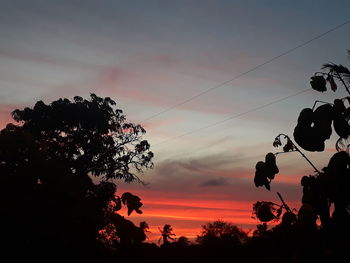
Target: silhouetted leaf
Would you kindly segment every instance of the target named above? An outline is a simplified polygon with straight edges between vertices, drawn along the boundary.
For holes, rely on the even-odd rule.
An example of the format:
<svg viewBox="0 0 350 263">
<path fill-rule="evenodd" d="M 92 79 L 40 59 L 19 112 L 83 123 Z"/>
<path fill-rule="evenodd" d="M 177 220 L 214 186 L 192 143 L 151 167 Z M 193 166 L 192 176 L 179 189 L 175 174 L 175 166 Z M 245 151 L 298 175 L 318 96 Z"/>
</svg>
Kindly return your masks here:
<svg viewBox="0 0 350 263">
<path fill-rule="evenodd" d="M 283 150 L 285 152 L 294 151 L 295 149 L 295 148 L 292 141 L 288 138 L 287 141 L 288 142 L 284 145 Z"/>
<path fill-rule="evenodd" d="M 276 137 L 273 143 L 274 148 L 275 147 L 278 147 L 282 145 L 281 141 L 279 136 L 277 137 Z"/>
<path fill-rule="evenodd" d="M 128 209 L 128 215 L 130 215 L 134 210 L 138 213 L 140 214 L 143 212 L 139 209 L 143 204 L 139 201 L 141 200 L 138 196 L 134 195 L 129 192 L 126 192 L 122 194 L 121 199 L 124 205 L 126 205 Z"/>
<path fill-rule="evenodd" d="M 323 151 L 325 147 L 325 141 L 329 133 L 328 126 L 331 124 L 329 123 L 323 127 L 327 130 L 320 133 L 320 128 L 318 120 L 315 116 L 314 111 L 310 108 L 304 108 L 300 113 L 298 118 L 298 122 L 294 130 L 293 134 L 295 142 L 301 147 L 305 150 L 310 151 Z M 325 106 L 324 104 L 320 107 Z"/>
<path fill-rule="evenodd" d="M 257 201 L 253 206 L 253 212 L 260 221 L 264 222 L 268 222 L 276 218 L 272 211 L 273 211 L 273 203 L 264 201 Z"/>
<path fill-rule="evenodd" d="M 326 85 L 326 81 L 324 77 L 322 76 L 312 76 L 311 79 L 310 83 L 312 88 L 313 89 L 320 92 L 325 92 L 327 89 Z"/>
</svg>

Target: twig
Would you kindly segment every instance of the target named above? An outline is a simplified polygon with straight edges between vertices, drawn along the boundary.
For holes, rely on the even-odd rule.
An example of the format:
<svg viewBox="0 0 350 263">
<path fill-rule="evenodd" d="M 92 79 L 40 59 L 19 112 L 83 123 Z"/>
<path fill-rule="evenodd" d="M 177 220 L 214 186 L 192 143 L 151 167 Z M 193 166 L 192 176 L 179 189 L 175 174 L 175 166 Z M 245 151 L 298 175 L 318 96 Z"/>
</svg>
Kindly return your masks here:
<svg viewBox="0 0 350 263">
<path fill-rule="evenodd" d="M 302 156 L 315 170 L 319 175 L 321 173 L 315 166 L 306 156 L 294 143 L 289 137 L 288 135 L 284 134 L 280 134 L 276 137 L 284 136 L 284 138 L 291 142 L 296 152 L 297 150 Z"/>
<path fill-rule="evenodd" d="M 317 99 L 314 103 L 313 107 L 312 108 L 313 111 L 317 103 L 321 103 L 333 105 L 332 103 L 322 101 L 318 100 Z"/>
<path fill-rule="evenodd" d="M 297 152 L 297 150 L 291 150 L 293 151 L 284 152 L 286 151 L 281 152 L 277 152 L 273 154 L 276 156 L 280 154 L 284 154 L 293 152 Z"/>
<path fill-rule="evenodd" d="M 287 205 L 279 192 L 277 192 L 277 194 L 281 201 L 283 205 L 288 212 L 292 212 L 288 205 Z"/>
</svg>

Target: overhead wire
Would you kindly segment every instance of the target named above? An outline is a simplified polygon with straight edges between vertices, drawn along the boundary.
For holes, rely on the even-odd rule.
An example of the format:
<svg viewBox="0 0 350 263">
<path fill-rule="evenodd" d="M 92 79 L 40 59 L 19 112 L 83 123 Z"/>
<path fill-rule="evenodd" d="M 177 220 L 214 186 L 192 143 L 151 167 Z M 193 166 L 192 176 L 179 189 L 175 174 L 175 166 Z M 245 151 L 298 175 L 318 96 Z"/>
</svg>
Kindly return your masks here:
<svg viewBox="0 0 350 263">
<path fill-rule="evenodd" d="M 211 91 L 219 88 L 233 81 L 266 65 L 274 61 L 279 58 L 284 56 L 300 48 L 305 46 L 314 41 L 321 38 L 330 33 L 350 23 L 350 19 L 346 21 L 337 25 L 326 31 L 292 48 L 285 51 L 280 54 L 275 56 L 260 64 L 234 77 L 215 86 L 209 88 L 183 101 L 161 111 L 143 120 L 142 122 L 152 119 L 155 117 L 172 110 L 207 93 Z M 175 140 L 202 130 L 207 129 L 211 127 L 219 125 L 226 122 L 240 117 L 247 114 L 260 110 L 264 108 L 296 96 L 311 90 L 311 88 L 305 89 L 278 99 L 274 100 L 262 105 L 258 106 L 228 117 L 222 120 L 213 123 L 176 136 L 171 137 L 153 145 L 153 146 L 157 146 L 165 143 L 169 141 Z"/>
<path fill-rule="evenodd" d="M 252 68 L 237 75 L 230 79 L 220 83 L 194 95 L 180 102 L 169 107 L 142 120 L 141 123 L 147 121 L 172 110 L 191 101 L 196 99 L 201 96 L 211 91 L 215 90 L 224 86 L 229 83 L 258 69 L 296 50 L 307 45 L 312 42 L 323 37 L 328 34 L 350 23 L 350 19 L 344 22 L 335 26 L 328 30 L 323 32 L 324 33 L 319 34 L 308 40 L 273 57 L 269 59 L 264 62 L 257 65 Z"/>
<path fill-rule="evenodd" d="M 272 105 L 286 100 L 292 97 L 294 97 L 312 90 L 311 88 L 307 88 L 307 89 L 302 90 L 284 97 L 280 98 L 277 99 L 253 108 L 247 110 L 243 112 L 233 115 L 221 120 L 205 126 L 203 126 L 197 129 L 175 136 L 171 137 L 153 145 L 153 146 L 157 146 L 161 144 L 163 144 L 169 141 L 178 139 L 183 137 L 197 132 L 201 130 L 207 129 L 211 127 L 219 125 L 231 120 L 236 119 L 242 116 L 262 109 Z"/>
</svg>

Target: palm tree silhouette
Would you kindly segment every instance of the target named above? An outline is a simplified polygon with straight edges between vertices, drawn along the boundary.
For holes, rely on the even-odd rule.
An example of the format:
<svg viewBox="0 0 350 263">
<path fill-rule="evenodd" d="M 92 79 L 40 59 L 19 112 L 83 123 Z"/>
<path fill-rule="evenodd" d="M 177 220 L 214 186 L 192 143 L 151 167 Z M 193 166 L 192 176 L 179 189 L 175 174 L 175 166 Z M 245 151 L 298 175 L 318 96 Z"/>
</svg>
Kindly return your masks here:
<svg viewBox="0 0 350 263">
<path fill-rule="evenodd" d="M 173 234 L 173 230 L 170 224 L 165 224 L 163 228 L 163 229 L 158 228 L 161 233 L 161 239 L 160 237 L 159 242 L 162 238 L 163 242 L 163 245 L 166 245 L 170 243 L 169 239 L 170 240 L 174 240 L 176 239 L 171 236 L 176 236 L 174 232 Z"/>
</svg>

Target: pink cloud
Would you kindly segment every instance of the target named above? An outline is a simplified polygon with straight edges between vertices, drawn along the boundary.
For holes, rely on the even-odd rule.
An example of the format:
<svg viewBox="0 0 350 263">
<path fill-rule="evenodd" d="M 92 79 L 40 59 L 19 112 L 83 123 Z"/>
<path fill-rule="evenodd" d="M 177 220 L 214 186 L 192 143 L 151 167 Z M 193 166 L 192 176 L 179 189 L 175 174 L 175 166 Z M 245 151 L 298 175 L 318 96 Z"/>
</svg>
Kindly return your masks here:
<svg viewBox="0 0 350 263">
<path fill-rule="evenodd" d="M 99 71 L 104 70 L 109 67 L 101 65 L 91 63 L 87 63 L 79 60 L 74 59 L 70 57 L 54 56 L 48 54 L 37 52 L 25 50 L 20 50 L 18 49 L 14 50 L 10 48 L 6 48 L 4 49 L 0 49 L 0 55 L 12 59 L 21 60 L 33 62 L 38 63 L 42 63 L 60 66 L 65 67 L 71 67 L 79 69 Z"/>
</svg>

